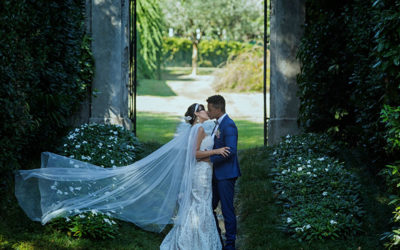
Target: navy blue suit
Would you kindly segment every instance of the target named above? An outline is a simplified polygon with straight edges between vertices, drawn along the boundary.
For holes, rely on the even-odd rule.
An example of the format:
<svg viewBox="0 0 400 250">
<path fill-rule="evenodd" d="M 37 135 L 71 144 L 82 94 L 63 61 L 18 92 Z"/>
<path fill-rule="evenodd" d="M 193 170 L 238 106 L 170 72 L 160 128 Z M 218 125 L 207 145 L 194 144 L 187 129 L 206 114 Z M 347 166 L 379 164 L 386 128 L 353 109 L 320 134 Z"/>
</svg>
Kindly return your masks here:
<svg viewBox="0 0 400 250">
<path fill-rule="evenodd" d="M 220 155 L 214 155 L 209 158 L 213 164 L 213 198 L 212 202 L 213 210 L 218 206 L 218 202 L 221 202 L 221 208 L 224 219 L 226 234 L 226 244 L 224 249 L 234 249 L 236 236 L 236 217 L 233 204 L 234 192 L 234 188 L 237 177 L 241 176 L 237 154 L 237 150 L 238 132 L 235 123 L 226 115 L 220 123 L 214 138 L 214 149 L 224 147 L 229 147 L 230 152 L 228 156 L 224 157 Z M 217 219 L 216 219 L 218 231 L 220 232 Z"/>
</svg>

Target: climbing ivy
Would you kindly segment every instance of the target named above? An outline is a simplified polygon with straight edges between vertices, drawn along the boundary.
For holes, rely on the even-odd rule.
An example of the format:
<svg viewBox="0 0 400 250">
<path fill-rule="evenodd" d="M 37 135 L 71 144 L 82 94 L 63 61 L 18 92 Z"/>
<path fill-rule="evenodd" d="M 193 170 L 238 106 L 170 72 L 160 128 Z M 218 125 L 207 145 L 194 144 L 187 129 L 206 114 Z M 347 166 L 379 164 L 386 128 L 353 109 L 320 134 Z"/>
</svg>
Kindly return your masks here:
<svg viewBox="0 0 400 250">
<path fill-rule="evenodd" d="M 90 38 L 85 34 L 84 15 L 84 1 L 78 0 L 54 1 L 39 1 L 5 0 L 0 3 L 0 66 L 0 117 L 1 121 L 0 130 L 0 172 L 16 168 L 33 154 L 37 155 L 42 150 L 50 149 L 65 132 L 68 127 L 70 117 L 76 112 L 90 89 L 93 73 L 93 61 L 90 50 Z"/>
<path fill-rule="evenodd" d="M 381 165 L 388 160 L 385 148 L 386 143 L 384 136 L 386 129 L 381 121 L 380 114 L 384 104 L 400 105 L 399 77 L 399 57 L 400 53 L 399 38 L 399 6 L 400 0 L 385 0 L 365 1 L 361 0 L 343 1 L 328 1 L 306 0 L 306 20 L 304 28 L 304 34 L 298 56 L 302 63 L 301 72 L 298 77 L 300 104 L 300 124 L 308 131 L 329 132 L 333 137 L 345 141 L 351 146 L 361 147 L 371 155 L 371 161 Z"/>
</svg>

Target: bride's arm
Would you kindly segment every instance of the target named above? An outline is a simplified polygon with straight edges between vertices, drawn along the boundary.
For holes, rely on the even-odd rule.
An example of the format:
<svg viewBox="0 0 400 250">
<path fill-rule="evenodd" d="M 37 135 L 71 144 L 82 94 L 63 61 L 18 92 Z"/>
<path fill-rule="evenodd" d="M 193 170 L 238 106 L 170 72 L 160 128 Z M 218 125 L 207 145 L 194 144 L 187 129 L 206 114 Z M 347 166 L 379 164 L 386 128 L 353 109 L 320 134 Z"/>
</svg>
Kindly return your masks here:
<svg viewBox="0 0 400 250">
<path fill-rule="evenodd" d="M 206 135 L 203 127 L 200 127 L 199 129 L 197 141 L 196 154 L 196 159 L 199 160 L 204 160 L 212 155 L 221 155 L 225 157 L 228 155 L 229 155 L 229 147 L 224 147 L 216 149 L 205 151 L 200 151 L 200 146 L 202 141 L 205 137 Z"/>
</svg>

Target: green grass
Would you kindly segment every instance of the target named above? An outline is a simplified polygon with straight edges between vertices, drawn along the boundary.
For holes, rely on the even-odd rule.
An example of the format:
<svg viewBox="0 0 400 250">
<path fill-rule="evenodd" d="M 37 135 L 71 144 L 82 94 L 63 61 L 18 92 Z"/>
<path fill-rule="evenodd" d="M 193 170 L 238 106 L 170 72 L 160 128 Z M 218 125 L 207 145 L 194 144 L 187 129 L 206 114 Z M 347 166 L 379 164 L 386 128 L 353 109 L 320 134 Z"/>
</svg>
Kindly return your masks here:
<svg viewBox="0 0 400 250">
<path fill-rule="evenodd" d="M 158 80 L 140 79 L 139 81 L 137 94 L 140 96 L 150 95 L 151 96 L 160 96 L 165 97 L 172 96 L 176 96 L 176 93 L 168 86 L 166 81 L 164 80 Z"/>
<path fill-rule="evenodd" d="M 167 142 L 173 138 L 175 131 L 176 127 L 180 121 L 179 117 L 170 116 L 162 114 L 156 114 L 145 112 L 139 112 L 137 115 L 137 135 L 140 141 L 147 142 L 157 142 L 163 144 Z M 239 137 L 238 140 L 238 150 L 241 150 L 254 147 L 261 146 L 263 145 L 263 124 L 260 123 L 256 123 L 244 120 L 234 120 L 238 128 Z"/>
<path fill-rule="evenodd" d="M 164 144 L 173 138 L 176 128 L 180 121 L 179 117 L 170 116 L 162 114 L 151 113 L 145 112 L 137 112 L 137 136 L 141 142 L 156 142 L 160 144 Z"/>
<path fill-rule="evenodd" d="M 239 190 L 236 203 L 239 217 L 239 226 L 238 230 L 239 240 L 239 246 L 241 250 L 250 249 L 349 249 L 384 249 L 379 239 L 381 234 L 387 230 L 388 221 L 391 215 L 387 205 L 388 200 L 386 194 L 382 193 L 380 186 L 373 180 L 377 177 L 367 173 L 365 166 L 360 165 L 360 162 L 348 161 L 350 169 L 356 168 L 361 173 L 360 178 L 360 182 L 362 185 L 362 191 L 361 195 L 367 214 L 364 222 L 363 233 L 352 239 L 347 239 L 307 242 L 299 242 L 286 234 L 278 230 L 280 219 L 281 208 L 276 203 L 273 191 L 273 186 L 271 182 L 270 170 L 273 166 L 272 160 L 270 159 L 271 147 L 261 148 L 244 150 L 239 154 L 241 167 L 242 175 L 239 179 Z M 348 152 L 347 158 L 359 159 L 355 156 Z"/>
</svg>

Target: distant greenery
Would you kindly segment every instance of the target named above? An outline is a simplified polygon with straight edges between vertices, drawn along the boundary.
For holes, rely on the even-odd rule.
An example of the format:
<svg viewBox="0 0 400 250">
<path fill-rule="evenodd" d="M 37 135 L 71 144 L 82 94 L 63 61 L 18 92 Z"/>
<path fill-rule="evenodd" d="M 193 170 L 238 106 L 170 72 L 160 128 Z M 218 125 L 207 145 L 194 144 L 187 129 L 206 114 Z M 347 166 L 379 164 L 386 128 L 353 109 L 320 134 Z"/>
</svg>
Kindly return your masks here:
<svg viewBox="0 0 400 250">
<path fill-rule="evenodd" d="M 162 144 L 166 143 L 173 138 L 176 128 L 180 121 L 180 117 L 169 116 L 164 114 L 157 114 L 145 112 L 139 112 L 137 115 L 138 118 L 137 122 L 137 133 L 140 141 L 145 142 L 156 142 Z M 234 120 L 238 128 L 239 137 L 238 140 L 238 149 L 241 150 L 248 148 L 256 147 L 263 145 L 263 123 L 257 123 L 244 120 Z"/>
<path fill-rule="evenodd" d="M 160 52 L 162 44 L 162 32 L 164 29 L 164 17 L 158 0 L 139 0 L 137 3 L 137 21 L 138 49 L 137 47 L 138 54 L 137 61 L 138 70 L 137 74 L 140 79 L 147 78 L 155 78 L 156 68 L 160 66 Z"/>
<path fill-rule="evenodd" d="M 236 41 L 222 41 L 214 39 L 204 39 L 198 44 L 199 58 L 198 67 L 216 67 L 226 62 L 228 58 L 236 56 L 245 50 L 250 48 L 254 45 L 248 43 L 244 43 Z M 165 66 L 190 66 L 192 62 L 192 43 L 188 38 L 170 37 L 165 37 L 163 44 L 163 62 Z"/>
<path fill-rule="evenodd" d="M 263 20 L 263 14 L 262 1 L 254 0 L 221 0 L 217 1 L 211 0 L 204 0 L 200 1 L 194 0 L 163 0 L 161 3 L 167 26 L 173 29 L 175 36 L 186 38 L 191 42 L 192 54 L 191 60 L 192 74 L 196 75 L 198 64 L 200 43 L 205 39 L 230 40 L 243 41 L 247 42 L 262 39 Z"/>
<path fill-rule="evenodd" d="M 53 147 L 66 132 L 75 114 L 79 109 L 83 100 L 90 94 L 94 68 L 94 64 L 90 48 L 90 39 L 85 32 L 84 13 L 85 1 L 39 1 L 5 0 L 0 3 L 0 52 L 2 60 L 0 62 L 0 117 L 2 121 L 0 127 L 0 159 L 0 173 L 4 177 L 6 172 L 25 164 L 32 156 Z"/>
<path fill-rule="evenodd" d="M 244 50 L 235 57 L 230 57 L 226 64 L 216 72 L 213 86 L 216 91 L 233 92 L 262 92 L 264 87 L 263 84 L 263 69 L 264 63 L 263 54 L 264 49 L 260 46 L 254 46 L 253 48 Z M 269 77 L 267 77 L 267 91 L 269 88 L 270 83 L 269 81 Z M 267 69 L 267 74 L 269 74 L 269 69 Z"/>
</svg>

